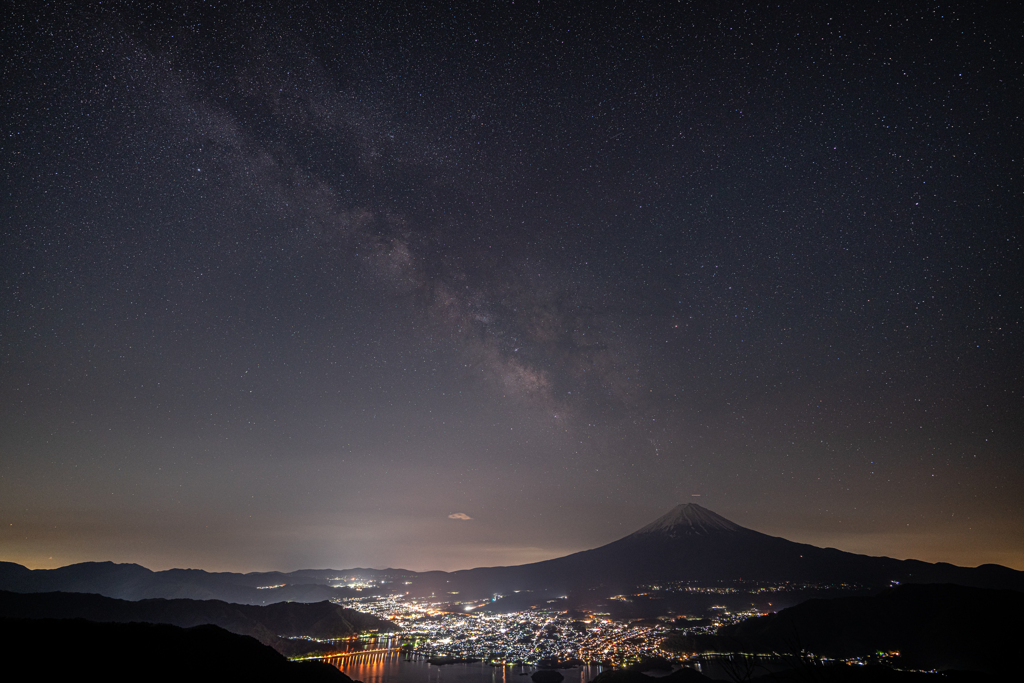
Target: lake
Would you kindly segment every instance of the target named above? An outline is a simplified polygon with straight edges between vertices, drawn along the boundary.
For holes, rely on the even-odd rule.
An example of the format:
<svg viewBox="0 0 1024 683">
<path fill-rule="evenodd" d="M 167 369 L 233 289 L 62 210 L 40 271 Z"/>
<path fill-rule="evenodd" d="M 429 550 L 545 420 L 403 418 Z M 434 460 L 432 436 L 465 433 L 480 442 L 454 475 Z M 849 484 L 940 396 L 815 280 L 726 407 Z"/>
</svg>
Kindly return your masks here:
<svg viewBox="0 0 1024 683">
<path fill-rule="evenodd" d="M 483 662 L 439 665 L 428 664 L 426 656 L 414 656 L 407 661 L 407 655 L 395 649 L 381 652 L 358 653 L 354 652 L 345 653 L 323 660 L 337 667 L 352 679 L 366 683 L 531 683 L 530 675 L 537 669 L 529 666 L 491 666 Z M 605 668 L 597 665 L 586 665 L 577 668 L 560 670 L 565 679 L 564 683 L 589 683 Z M 366 649 L 378 649 L 373 644 Z"/>
<path fill-rule="evenodd" d="M 529 676 L 537 669 L 527 666 L 491 666 L 483 662 L 439 665 L 428 664 L 426 656 L 415 656 L 409 661 L 402 652 L 392 652 L 337 656 L 324 659 L 329 663 L 336 666 L 352 679 L 366 683 L 531 683 Z M 565 683 L 590 683 L 605 667 L 588 665 L 576 668 L 559 670 L 565 678 Z"/>
<path fill-rule="evenodd" d="M 429 664 L 426 656 L 413 655 L 411 659 L 396 649 L 400 641 L 396 638 L 378 640 L 352 646 L 354 650 L 324 659 L 354 680 L 364 683 L 532 683 L 530 676 L 537 668 L 530 666 L 491 666 L 483 662 L 439 665 Z M 691 665 L 712 679 L 728 681 L 737 677 L 738 669 L 730 666 L 720 657 L 697 657 Z M 606 668 L 599 665 L 585 665 L 576 668 L 559 670 L 564 677 L 564 683 L 589 683 Z M 788 669 L 792 664 L 770 657 L 756 658 L 756 676 Z M 663 676 L 668 672 L 647 672 L 655 678 Z M 361 648 L 371 651 L 363 652 L 354 648 Z"/>
</svg>

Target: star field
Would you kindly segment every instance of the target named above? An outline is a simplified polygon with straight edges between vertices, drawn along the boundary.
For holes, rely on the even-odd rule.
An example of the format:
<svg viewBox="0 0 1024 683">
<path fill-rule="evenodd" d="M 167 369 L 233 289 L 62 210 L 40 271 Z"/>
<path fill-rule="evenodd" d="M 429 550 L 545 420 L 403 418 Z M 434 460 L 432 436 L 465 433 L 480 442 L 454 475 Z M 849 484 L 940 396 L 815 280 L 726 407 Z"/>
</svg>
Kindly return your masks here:
<svg viewBox="0 0 1024 683">
<path fill-rule="evenodd" d="M 870 554 L 1024 568 L 1021 258 L 1021 56 L 1018 31 L 996 11 L 968 3 L 887 4 L 649 3 L 108 3 L 12 3 L 2 20 L 0 297 L 0 559 L 41 567 L 94 559 L 237 570 L 367 566 L 450 569 L 538 560 L 606 543 L 691 500 L 767 534 Z"/>
</svg>

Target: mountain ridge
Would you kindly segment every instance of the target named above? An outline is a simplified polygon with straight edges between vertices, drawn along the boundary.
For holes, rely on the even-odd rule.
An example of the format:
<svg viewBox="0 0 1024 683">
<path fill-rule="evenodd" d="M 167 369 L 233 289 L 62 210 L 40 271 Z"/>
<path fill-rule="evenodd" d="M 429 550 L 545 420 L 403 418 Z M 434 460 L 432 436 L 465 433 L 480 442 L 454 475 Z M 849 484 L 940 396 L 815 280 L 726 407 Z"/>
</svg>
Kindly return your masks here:
<svg viewBox="0 0 1024 683">
<path fill-rule="evenodd" d="M 268 604 L 285 601 L 313 602 L 359 595 L 354 589 L 330 585 L 340 577 L 358 575 L 400 585 L 403 591 L 419 595 L 459 595 L 461 600 L 526 590 L 560 595 L 590 591 L 616 595 L 642 585 L 667 583 L 778 582 L 855 585 L 878 589 L 897 583 L 954 583 L 981 588 L 1000 588 L 1024 591 L 1024 573 L 998 565 L 983 565 L 976 568 L 863 555 L 791 541 L 741 526 L 697 504 L 684 503 L 632 533 L 603 546 L 524 565 L 473 568 L 451 572 L 419 572 L 397 569 L 299 570 L 292 572 L 213 573 L 192 569 L 176 569 L 154 572 L 137 564 L 85 563 L 49 570 L 31 570 L 13 563 L 0 562 L 0 589 L 21 592 L 70 591 L 95 593 L 121 599 L 168 598 L 217 599 L 240 604 Z"/>
<path fill-rule="evenodd" d="M 909 584 L 886 589 L 876 595 L 811 600 L 783 610 L 723 627 L 713 641 L 711 649 L 725 647 L 747 652 L 786 652 L 801 648 L 837 659 L 870 656 L 877 652 L 899 651 L 901 667 L 919 669 L 964 669 L 990 672 L 1010 680 L 1017 667 L 1016 647 L 1024 636 L 1024 626 L 1016 616 L 1024 609 L 1024 594 L 1016 591 L 984 589 L 946 584 Z"/>
<path fill-rule="evenodd" d="M 91 593 L 61 592 L 18 593 L 0 590 L 0 618 L 15 619 L 83 619 L 104 623 L 162 623 L 184 628 L 212 624 L 233 633 L 252 637 L 286 655 L 301 654 L 311 649 L 310 641 L 289 641 L 288 636 L 312 636 L 320 638 L 344 638 L 366 631 L 389 631 L 398 628 L 391 622 L 328 602 L 310 603 L 282 602 L 264 606 L 235 604 L 217 600 L 203 600 L 154 598 L 135 601 L 117 599 Z"/>
<path fill-rule="evenodd" d="M 140 680 L 161 682 L 242 680 L 256 682 L 273 681 L 353 683 L 352 679 L 336 668 L 323 662 L 288 660 L 280 653 L 250 636 L 240 635 L 214 625 L 207 624 L 184 628 L 164 623 L 142 623 L 98 622 L 81 619 L 21 618 L 0 617 L 0 641 L 12 669 L 15 665 L 24 672 L 19 678 L 26 680 L 75 680 L 95 675 L 101 680 L 125 681 Z"/>
</svg>

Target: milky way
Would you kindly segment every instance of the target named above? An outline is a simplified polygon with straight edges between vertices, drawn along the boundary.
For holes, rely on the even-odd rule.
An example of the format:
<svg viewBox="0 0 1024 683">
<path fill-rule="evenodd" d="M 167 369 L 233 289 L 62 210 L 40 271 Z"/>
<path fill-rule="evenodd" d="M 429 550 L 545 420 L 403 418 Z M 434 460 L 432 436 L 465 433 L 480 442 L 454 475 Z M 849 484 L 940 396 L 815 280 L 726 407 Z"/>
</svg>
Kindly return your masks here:
<svg viewBox="0 0 1024 683">
<path fill-rule="evenodd" d="M 761 532 L 865 553 L 1023 568 L 1020 217 L 1020 51 L 1006 21 L 964 2 L 905 12 L 881 4 L 779 9 L 749 2 L 714 8 L 513 3 L 456 8 L 387 3 L 134 6 L 131 2 L 8 8 L 3 25 L 3 157 L 0 482 L 0 559 L 47 567 L 92 558 L 213 569 L 385 566 L 431 569 L 531 561 L 606 543 L 690 499 Z"/>
</svg>

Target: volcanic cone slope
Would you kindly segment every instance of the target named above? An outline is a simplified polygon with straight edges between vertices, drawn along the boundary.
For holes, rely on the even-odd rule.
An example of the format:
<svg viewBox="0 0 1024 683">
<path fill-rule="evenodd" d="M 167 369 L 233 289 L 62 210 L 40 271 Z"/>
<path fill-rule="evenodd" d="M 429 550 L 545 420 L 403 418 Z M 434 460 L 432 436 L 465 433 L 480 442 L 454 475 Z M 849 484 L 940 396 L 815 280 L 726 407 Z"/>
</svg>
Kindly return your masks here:
<svg viewBox="0 0 1024 683">
<path fill-rule="evenodd" d="M 448 584 L 470 593 L 506 593 L 519 590 L 568 592 L 595 589 L 609 594 L 647 584 L 671 582 L 717 583 L 727 581 L 774 582 L 784 581 L 823 584 L 847 583 L 868 586 L 887 586 L 894 582 L 949 582 L 989 588 L 1024 588 L 1024 573 L 989 564 L 975 569 L 916 561 L 867 556 L 798 543 L 745 528 L 697 504 L 682 504 L 635 532 L 609 544 L 556 559 L 518 566 L 474 569 L 451 573 Z"/>
</svg>

